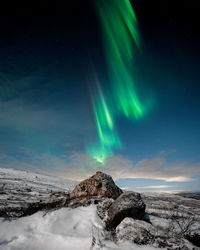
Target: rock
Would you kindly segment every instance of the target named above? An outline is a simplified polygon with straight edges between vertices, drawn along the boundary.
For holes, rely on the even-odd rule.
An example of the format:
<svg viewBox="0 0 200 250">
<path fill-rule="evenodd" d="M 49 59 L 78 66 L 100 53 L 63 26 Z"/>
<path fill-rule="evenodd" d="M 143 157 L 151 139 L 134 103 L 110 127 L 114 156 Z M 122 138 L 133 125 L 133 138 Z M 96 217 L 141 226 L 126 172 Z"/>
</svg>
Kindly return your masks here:
<svg viewBox="0 0 200 250">
<path fill-rule="evenodd" d="M 140 245 L 151 244 L 154 242 L 155 238 L 154 236 L 155 232 L 154 228 L 150 224 L 146 222 L 141 220 L 137 220 L 130 218 L 126 218 L 117 226 L 116 231 L 116 235 L 117 241 L 122 241 L 126 240 L 130 242 L 133 242 Z"/>
<path fill-rule="evenodd" d="M 185 239 L 180 237 L 172 237 L 170 236 L 168 231 L 159 229 L 151 224 L 141 220 L 137 220 L 130 218 L 126 218 L 116 227 L 115 234 L 115 238 L 116 242 L 119 242 L 128 241 L 131 243 L 135 243 L 139 245 L 150 245 L 154 247 L 159 249 L 163 248 L 173 250 L 171 249 L 177 250 L 181 249 L 184 250 L 197 249 Z"/>
<path fill-rule="evenodd" d="M 129 217 L 136 219 L 143 219 L 145 215 L 145 207 L 146 207 L 139 193 L 133 192 L 127 192 L 122 194 L 111 204 L 111 205 L 108 210 L 108 219 L 106 222 L 106 227 L 108 230 L 112 230 L 116 228 L 124 218 Z"/>
<path fill-rule="evenodd" d="M 114 200 L 110 198 L 108 198 L 104 200 L 97 205 L 97 213 L 100 218 L 104 221 L 107 219 L 107 212 L 109 208 L 113 202 Z"/>
<path fill-rule="evenodd" d="M 83 181 L 78 185 L 75 188 L 71 193 L 70 195 L 70 199 L 73 200 L 73 199 L 80 200 L 88 200 L 92 198 L 97 198 L 95 199 L 104 198 L 111 198 L 115 199 L 121 195 L 123 191 L 116 185 L 115 184 L 111 176 L 108 175 L 99 171 L 96 174 L 89 178 Z"/>
</svg>

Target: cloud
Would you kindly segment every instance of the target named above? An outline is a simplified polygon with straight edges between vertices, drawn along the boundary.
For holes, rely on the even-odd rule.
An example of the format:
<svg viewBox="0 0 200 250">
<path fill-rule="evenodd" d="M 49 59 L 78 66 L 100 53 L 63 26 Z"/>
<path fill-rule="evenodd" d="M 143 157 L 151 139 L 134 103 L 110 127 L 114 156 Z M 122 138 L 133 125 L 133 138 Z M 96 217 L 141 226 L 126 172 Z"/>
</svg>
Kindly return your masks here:
<svg viewBox="0 0 200 250">
<path fill-rule="evenodd" d="M 126 178 L 139 178 L 159 180 L 163 180 L 169 182 L 185 182 L 195 180 L 192 178 L 200 173 L 200 163 L 176 162 L 168 164 L 167 162 L 167 158 L 163 156 L 159 156 L 147 159 L 143 159 L 134 164 L 132 161 L 120 155 L 113 156 L 108 159 L 105 165 L 102 165 L 96 162 L 84 153 L 78 152 L 73 152 L 69 155 L 62 154 L 61 156 L 50 155 L 46 154 L 38 154 L 25 148 L 21 150 L 24 152 L 20 157 L 16 157 L 4 154 L 0 155 L 0 167 L 8 167 L 24 169 L 29 169 L 32 171 L 39 171 L 41 172 L 59 176 L 67 179 L 82 180 L 92 175 L 97 171 L 101 171 L 111 175 L 115 181 L 116 180 Z M 156 186 L 151 186 L 151 188 L 156 188 Z"/>
<path fill-rule="evenodd" d="M 128 190 L 132 188 L 137 189 L 162 189 L 171 188 L 175 186 L 165 185 L 159 185 L 155 186 L 151 185 L 153 186 L 147 186 L 133 187 L 128 187 L 122 188 Z"/>
<path fill-rule="evenodd" d="M 0 148 L 8 153 L 13 150 L 17 151 L 17 147 L 22 146 L 37 148 L 38 151 L 55 151 L 68 144 L 68 151 L 73 149 L 82 150 L 86 142 L 96 134 L 96 129 L 92 113 L 88 107 L 86 97 L 80 99 L 79 90 L 65 87 L 63 87 L 63 80 L 43 76 L 39 76 L 37 73 L 31 76 L 18 77 L 2 75 L 0 71 Z"/>
<path fill-rule="evenodd" d="M 134 186 L 122 187 L 121 186 L 122 190 L 127 191 L 132 191 L 145 192 L 149 192 L 154 191 L 152 192 L 169 191 L 174 190 L 174 187 L 176 190 L 176 186 L 166 185 L 159 185 L 153 186 L 155 185 L 151 185 L 147 186 Z"/>
</svg>

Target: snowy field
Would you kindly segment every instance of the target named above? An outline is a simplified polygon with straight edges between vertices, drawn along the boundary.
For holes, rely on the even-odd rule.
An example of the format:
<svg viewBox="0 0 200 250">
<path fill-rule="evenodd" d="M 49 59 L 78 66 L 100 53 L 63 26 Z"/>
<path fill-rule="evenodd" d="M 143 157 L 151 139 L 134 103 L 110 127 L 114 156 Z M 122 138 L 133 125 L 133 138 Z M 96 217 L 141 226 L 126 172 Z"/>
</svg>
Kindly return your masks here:
<svg viewBox="0 0 200 250">
<path fill-rule="evenodd" d="M 0 217 L 0 250 L 42 250 L 46 249 L 51 250 L 87 250 L 92 249 L 117 250 L 146 250 L 159 249 L 149 245 L 141 246 L 126 241 L 122 241 L 115 244 L 108 240 L 102 240 L 101 234 L 103 231 L 102 226 L 102 222 L 97 215 L 96 210 L 96 206 L 92 205 L 88 207 L 70 208 L 64 208 L 39 211 L 31 215 L 24 217 L 21 211 L 24 211 L 35 204 L 49 204 L 65 199 L 75 186 L 77 182 L 59 179 L 60 178 L 30 172 L 10 169 L 0 169 L 0 213 L 10 209 L 9 218 Z M 200 200 L 192 199 L 170 194 L 162 193 L 142 193 L 143 200 L 146 204 L 146 210 L 154 227 L 162 231 L 167 229 L 169 225 L 169 218 L 174 211 L 174 207 L 179 207 L 179 211 L 187 218 L 195 215 L 195 222 L 192 227 L 199 232 L 200 224 Z M 98 240 L 95 247 L 91 248 L 94 237 Z"/>
<path fill-rule="evenodd" d="M 66 196 L 76 186 L 77 182 L 69 180 L 66 180 L 51 176 L 20 170 L 0 168 L 0 216 L 4 209 L 11 212 L 7 215 L 15 217 L 19 217 L 24 214 L 25 209 L 30 208 L 34 205 L 38 204 L 43 205 L 55 202 L 61 202 Z"/>
</svg>

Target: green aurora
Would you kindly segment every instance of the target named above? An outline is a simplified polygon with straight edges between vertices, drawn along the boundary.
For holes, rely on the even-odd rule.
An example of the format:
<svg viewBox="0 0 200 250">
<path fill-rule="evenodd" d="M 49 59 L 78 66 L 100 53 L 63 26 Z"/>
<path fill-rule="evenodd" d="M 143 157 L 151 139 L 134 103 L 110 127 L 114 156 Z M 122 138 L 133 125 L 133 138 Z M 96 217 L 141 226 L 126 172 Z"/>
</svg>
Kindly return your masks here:
<svg viewBox="0 0 200 250">
<path fill-rule="evenodd" d="M 144 116 L 146 109 L 143 104 L 142 104 L 137 92 L 133 77 L 133 49 L 140 49 L 140 43 L 137 20 L 131 4 L 129 0 L 102 0 L 100 1 L 95 1 L 98 15 L 99 16 L 102 30 L 105 55 L 107 63 L 110 83 L 110 90 L 108 95 L 105 94 L 99 85 L 98 85 L 97 89 L 93 95 L 93 105 L 99 141 L 96 146 L 90 146 L 87 150 L 90 155 L 97 161 L 104 164 L 108 156 L 112 155 L 113 149 L 121 147 L 121 143 L 115 127 L 115 122 L 116 118 L 123 115 L 127 118 L 132 120 L 136 119 L 136 120 Z"/>
</svg>

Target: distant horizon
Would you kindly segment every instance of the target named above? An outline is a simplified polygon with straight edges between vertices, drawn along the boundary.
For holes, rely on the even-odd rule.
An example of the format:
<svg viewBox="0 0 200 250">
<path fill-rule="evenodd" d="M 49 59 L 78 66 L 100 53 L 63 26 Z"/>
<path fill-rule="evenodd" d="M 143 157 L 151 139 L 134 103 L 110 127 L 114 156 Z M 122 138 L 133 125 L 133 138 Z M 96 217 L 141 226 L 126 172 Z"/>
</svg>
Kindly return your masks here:
<svg viewBox="0 0 200 250">
<path fill-rule="evenodd" d="M 159 192 L 160 193 L 167 193 L 171 194 L 182 193 L 200 193 L 200 190 L 172 190 L 174 189 L 168 190 L 164 190 L 167 188 L 173 188 L 169 186 L 145 186 L 145 185 L 141 187 L 135 186 L 124 186 L 119 184 L 117 184 L 124 180 L 122 179 L 117 179 L 119 180 L 114 180 L 116 184 L 117 185 L 124 191 L 133 191 L 143 193 L 150 192 L 155 193 Z M 73 181 L 77 182 L 77 184 L 95 174 L 96 171 L 94 171 L 94 173 L 87 177 L 82 179 L 82 180 L 71 179 L 69 178 L 64 178 L 61 176 L 54 175 L 46 172 L 43 172 L 39 170 L 38 173 L 36 170 L 35 172 L 27 169 L 9 168 L 1 168 L 0 166 L 0 172 L 1 174 L 1 169 L 9 169 L 19 171 L 24 171 L 30 173 L 38 174 L 51 177 L 56 177 L 56 178 L 68 181 Z M 136 180 L 138 179 L 136 178 L 135 178 Z"/>
</svg>

